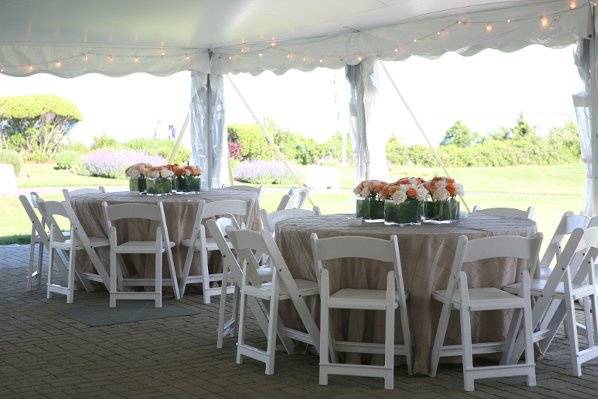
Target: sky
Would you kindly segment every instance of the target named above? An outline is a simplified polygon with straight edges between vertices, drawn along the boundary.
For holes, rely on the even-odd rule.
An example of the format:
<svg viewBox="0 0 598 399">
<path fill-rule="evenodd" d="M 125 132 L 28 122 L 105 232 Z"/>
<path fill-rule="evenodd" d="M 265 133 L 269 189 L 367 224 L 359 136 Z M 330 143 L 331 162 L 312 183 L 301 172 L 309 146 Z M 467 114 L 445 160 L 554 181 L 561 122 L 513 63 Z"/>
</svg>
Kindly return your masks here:
<svg viewBox="0 0 598 399">
<path fill-rule="evenodd" d="M 574 46 L 559 49 L 531 46 L 513 53 L 486 50 L 472 57 L 449 53 L 435 60 L 412 57 L 404 61 L 386 63 L 391 75 L 430 138 L 435 144 L 441 141 L 445 131 L 459 119 L 481 134 L 487 134 L 503 126 L 512 126 L 521 112 L 535 126 L 540 134 L 545 134 L 553 127 L 575 119 L 571 95 L 584 89 L 573 61 Z M 0 96 L 32 94 L 57 94 L 75 102 L 81 110 L 84 118 L 70 134 L 70 140 L 90 143 L 95 135 L 108 134 L 123 142 L 137 137 L 153 137 L 155 129 L 163 136 L 170 123 L 180 129 L 186 114 L 190 96 L 189 72 L 181 72 L 167 77 L 156 77 L 145 74 L 134 74 L 126 77 L 112 78 L 94 74 L 68 79 L 42 74 L 19 78 L 0 75 Z M 290 71 L 281 76 L 266 72 L 259 75 L 240 74 L 230 76 L 258 116 L 272 120 L 281 127 L 307 135 L 321 142 L 337 131 L 348 131 L 348 86 L 343 71 L 319 68 L 311 72 Z M 379 97 L 375 106 L 380 119 L 378 134 L 383 138 L 393 134 L 406 144 L 425 143 L 385 75 L 379 71 Z M 224 94 L 227 123 L 253 123 L 253 119 L 227 81 Z M 189 143 L 188 134 L 183 142 Z"/>
</svg>

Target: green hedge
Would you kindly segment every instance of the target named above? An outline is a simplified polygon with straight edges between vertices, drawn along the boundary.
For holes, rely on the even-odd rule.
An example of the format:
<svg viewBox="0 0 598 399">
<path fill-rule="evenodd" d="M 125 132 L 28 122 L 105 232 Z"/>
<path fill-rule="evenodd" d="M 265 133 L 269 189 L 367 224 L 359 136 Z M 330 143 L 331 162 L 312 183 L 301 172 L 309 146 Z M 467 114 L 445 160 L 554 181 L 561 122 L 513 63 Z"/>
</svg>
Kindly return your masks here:
<svg viewBox="0 0 598 399">
<path fill-rule="evenodd" d="M 67 150 L 69 149 L 60 151 L 54 156 L 54 160 L 56 163 L 55 169 L 71 170 L 77 170 L 81 165 L 81 158 L 82 154 L 80 152 L 73 150 Z"/>
<path fill-rule="evenodd" d="M 20 154 L 15 151 L 3 149 L 0 149 L 0 164 L 11 164 L 13 167 L 16 175 L 18 176 L 20 173 L 22 165 L 22 160 Z"/>
</svg>

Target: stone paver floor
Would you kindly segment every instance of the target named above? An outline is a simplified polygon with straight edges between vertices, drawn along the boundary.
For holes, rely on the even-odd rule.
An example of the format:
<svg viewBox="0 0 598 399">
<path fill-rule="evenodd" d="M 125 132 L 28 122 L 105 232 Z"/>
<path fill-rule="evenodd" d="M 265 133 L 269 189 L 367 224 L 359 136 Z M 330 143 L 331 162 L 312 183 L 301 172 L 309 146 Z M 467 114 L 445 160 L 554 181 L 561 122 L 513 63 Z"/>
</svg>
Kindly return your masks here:
<svg viewBox="0 0 598 399">
<path fill-rule="evenodd" d="M 476 392 L 468 394 L 462 391 L 461 367 L 457 365 L 441 365 L 437 378 L 422 376 L 407 376 L 405 368 L 396 368 L 395 391 L 385 391 L 381 380 L 350 377 L 331 377 L 328 387 L 318 386 L 318 359 L 312 355 L 299 353 L 291 356 L 281 353 L 277 355 L 275 376 L 265 376 L 263 365 L 247 359 L 243 365 L 235 365 L 235 338 L 227 338 L 224 349 L 218 350 L 215 345 L 216 337 L 217 303 L 204 306 L 199 295 L 186 297 L 182 302 L 197 309 L 197 315 L 168 318 L 107 326 L 91 327 L 60 315 L 66 306 L 63 295 L 47 301 L 43 287 L 25 292 L 25 269 L 28 253 L 28 246 L 0 247 L 0 398 L 67 397 L 96 398 L 153 398 L 157 397 L 206 398 L 374 398 L 387 397 L 431 399 L 438 398 L 598 398 L 598 361 L 593 361 L 584 366 L 582 379 L 568 375 L 569 356 L 564 338 L 559 336 L 548 355 L 537 363 L 538 388 L 526 388 L 523 378 L 479 381 L 476 385 Z M 76 292 L 75 304 L 108 304 L 106 293 Z M 251 340 L 264 341 L 254 328 L 248 333 Z"/>
</svg>

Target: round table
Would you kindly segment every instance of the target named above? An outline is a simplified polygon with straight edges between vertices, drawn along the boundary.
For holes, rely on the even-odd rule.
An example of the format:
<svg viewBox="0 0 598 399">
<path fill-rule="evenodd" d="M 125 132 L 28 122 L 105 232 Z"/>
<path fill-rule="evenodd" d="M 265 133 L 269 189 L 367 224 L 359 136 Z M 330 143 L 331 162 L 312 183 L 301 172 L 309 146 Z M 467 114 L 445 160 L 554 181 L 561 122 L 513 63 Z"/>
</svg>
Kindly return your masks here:
<svg viewBox="0 0 598 399">
<path fill-rule="evenodd" d="M 276 228 L 276 240 L 294 278 L 316 280 L 312 262 L 310 234 L 315 232 L 319 238 L 346 235 L 356 235 L 387 239 L 394 234 L 398 236 L 404 283 L 409 295 L 408 308 L 414 355 L 414 372 L 428 374 L 430 354 L 441 307 L 431 296 L 434 290 L 445 289 L 459 236 L 464 235 L 471 239 L 500 235 L 530 236 L 536 232 L 536 223 L 527 219 L 511 219 L 483 216 L 472 216 L 455 224 L 406 226 L 386 225 L 382 223 L 366 223 L 360 226 L 349 226 L 349 220 L 353 215 L 328 215 L 315 217 L 295 218 L 279 222 Z M 392 265 L 361 259 L 343 259 L 329 264 L 331 292 L 344 288 L 358 288 L 385 289 L 387 271 L 391 269 Z M 332 313 L 331 329 L 337 339 L 360 342 L 384 343 L 384 312 L 356 310 L 337 310 Z M 471 287 L 500 287 L 515 282 L 519 265 L 515 259 L 493 259 L 482 262 L 469 263 L 464 266 Z M 474 313 L 472 320 L 472 337 L 475 342 L 503 341 L 512 313 L 500 311 Z M 460 338 L 458 314 L 452 314 L 445 343 L 458 344 Z M 284 322 L 293 325 L 299 324 L 293 312 L 281 312 Z M 311 303 L 315 318 L 319 320 L 319 305 Z M 395 331 L 400 332 L 399 317 Z M 350 357 L 349 362 L 360 358 Z M 403 342 L 399 335 L 397 343 Z"/>
<path fill-rule="evenodd" d="M 198 201 L 203 200 L 207 202 L 229 199 L 250 200 L 257 200 L 257 190 L 245 187 L 229 187 L 191 194 L 174 194 L 158 196 L 144 195 L 132 192 L 114 192 L 85 194 L 71 197 L 71 204 L 84 229 L 89 236 L 103 237 L 107 236 L 105 212 L 102 205 L 105 200 L 108 204 L 123 203 L 163 203 L 169 237 L 176 245 L 173 249 L 173 253 L 175 268 L 179 277 L 184 263 L 187 249 L 181 245 L 182 240 L 190 238 L 195 219 L 198 206 Z M 153 240 L 156 227 L 154 223 L 141 220 L 122 220 L 115 223 L 119 240 Z M 153 278 L 154 272 L 153 257 L 142 255 L 128 255 L 124 257 L 129 277 Z M 109 270 L 109 252 L 107 248 L 99 248 L 98 253 L 107 270 Z M 254 228 L 259 225 L 259 204 L 255 204 L 251 218 Z M 191 274 L 200 274 L 199 263 L 199 257 L 195 255 L 192 266 Z M 215 272 L 221 263 L 210 260 L 210 270 Z M 164 278 L 170 275 L 168 271 L 167 263 L 164 261 Z M 85 268 L 90 271 L 92 266 L 88 263 Z"/>
</svg>

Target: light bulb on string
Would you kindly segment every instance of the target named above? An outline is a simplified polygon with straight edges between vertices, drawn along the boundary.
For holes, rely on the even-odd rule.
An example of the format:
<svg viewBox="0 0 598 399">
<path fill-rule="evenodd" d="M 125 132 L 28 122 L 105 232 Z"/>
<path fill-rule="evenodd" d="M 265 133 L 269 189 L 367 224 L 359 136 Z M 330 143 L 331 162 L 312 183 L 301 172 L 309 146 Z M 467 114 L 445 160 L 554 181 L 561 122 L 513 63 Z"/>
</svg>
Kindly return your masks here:
<svg viewBox="0 0 598 399">
<path fill-rule="evenodd" d="M 397 53 L 399 53 L 399 49 L 397 46 L 395 49 L 394 47 L 394 52 Z"/>
<path fill-rule="evenodd" d="M 549 21 L 547 17 L 546 16 L 542 16 L 541 19 L 541 25 L 544 29 L 545 28 L 549 26 Z"/>
<path fill-rule="evenodd" d="M 86 62 L 89 60 L 89 57 L 87 53 L 86 53 L 84 54 L 83 55 L 83 61 Z"/>
<path fill-rule="evenodd" d="M 261 52 L 259 52 L 258 55 L 260 58 L 263 57 L 263 53 Z"/>
<path fill-rule="evenodd" d="M 493 25 L 490 23 L 486 23 L 485 28 L 486 32 L 490 32 L 493 31 Z"/>
<path fill-rule="evenodd" d="M 55 64 L 56 67 L 59 68 L 62 66 L 62 62 L 60 61 L 56 61 Z"/>
<path fill-rule="evenodd" d="M 413 41 L 413 43 L 416 43 L 418 39 L 416 38 L 414 38 Z"/>
<path fill-rule="evenodd" d="M 511 23 L 511 19 L 507 19 L 506 23 L 507 22 L 509 25 Z"/>
<path fill-rule="evenodd" d="M 137 56 L 135 56 L 133 61 L 135 62 L 133 63 L 139 63 L 139 57 Z"/>
<path fill-rule="evenodd" d="M 1 65 L 0 67 L 0 73 L 3 73 L 4 71 L 4 69 Z"/>
<path fill-rule="evenodd" d="M 357 58 L 358 62 L 360 62 L 364 59 L 363 58 L 362 56 L 358 56 Z"/>
<path fill-rule="evenodd" d="M 457 20 L 457 24 L 460 25 L 464 24 L 463 23 L 463 21 L 461 20 Z"/>
<path fill-rule="evenodd" d="M 32 72 L 34 69 L 33 65 L 28 65 L 27 68 L 29 72 Z"/>
<path fill-rule="evenodd" d="M 320 65 L 321 64 L 325 61 L 321 58 L 319 60 Z"/>
<path fill-rule="evenodd" d="M 292 53 L 288 53 L 287 55 L 287 59 L 289 59 L 289 61 L 292 57 Z"/>
<path fill-rule="evenodd" d="M 185 60 L 188 61 L 189 61 L 191 57 L 187 54 L 185 56 Z"/>
<path fill-rule="evenodd" d="M 575 0 L 571 0 L 570 2 L 569 0 L 569 9 L 573 10 L 574 9 L 575 9 L 577 5 Z"/>
<path fill-rule="evenodd" d="M 302 59 L 304 63 L 307 62 L 307 57 L 304 56 Z"/>
<path fill-rule="evenodd" d="M 112 55 L 108 55 L 107 60 L 108 62 L 112 62 L 113 61 L 113 57 Z"/>
</svg>

